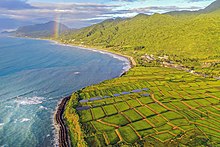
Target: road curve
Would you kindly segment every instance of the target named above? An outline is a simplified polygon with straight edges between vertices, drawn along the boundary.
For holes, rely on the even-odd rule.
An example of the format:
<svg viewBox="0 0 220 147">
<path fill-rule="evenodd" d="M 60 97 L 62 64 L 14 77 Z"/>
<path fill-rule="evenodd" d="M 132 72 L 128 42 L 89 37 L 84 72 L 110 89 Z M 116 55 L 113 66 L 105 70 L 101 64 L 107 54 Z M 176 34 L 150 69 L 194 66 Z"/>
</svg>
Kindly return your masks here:
<svg viewBox="0 0 220 147">
<path fill-rule="evenodd" d="M 70 96 L 63 98 L 59 105 L 58 106 L 55 116 L 55 121 L 56 121 L 59 132 L 59 147 L 68 147 L 72 146 L 70 144 L 68 133 L 68 130 L 66 126 L 65 127 L 65 123 L 63 117 L 64 112 L 65 108 L 66 105 L 71 96 Z"/>
</svg>

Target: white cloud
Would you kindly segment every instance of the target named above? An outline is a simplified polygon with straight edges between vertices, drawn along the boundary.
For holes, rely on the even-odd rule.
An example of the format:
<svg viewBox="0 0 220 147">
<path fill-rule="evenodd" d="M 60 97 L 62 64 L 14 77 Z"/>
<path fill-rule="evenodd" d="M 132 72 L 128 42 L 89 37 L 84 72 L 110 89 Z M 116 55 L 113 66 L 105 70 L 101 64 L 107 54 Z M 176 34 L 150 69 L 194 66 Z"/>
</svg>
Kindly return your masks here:
<svg viewBox="0 0 220 147">
<path fill-rule="evenodd" d="M 82 27 L 87 26 L 91 24 L 99 22 L 105 19 L 116 17 L 131 17 L 139 13 L 143 13 L 150 14 L 157 12 L 161 13 L 174 10 L 191 10 L 198 9 L 198 7 L 185 7 L 169 6 L 141 7 L 141 6 L 134 8 L 126 8 L 121 5 L 117 4 L 109 4 L 87 3 L 41 3 L 31 3 L 27 4 L 25 0 L 26 7 L 22 9 L 12 9 L 0 8 L 0 18 L 8 18 L 13 19 L 16 21 L 23 21 L 33 23 L 40 23 L 53 20 L 59 21 L 71 27 Z M 21 1 L 17 0 L 15 1 Z"/>
</svg>

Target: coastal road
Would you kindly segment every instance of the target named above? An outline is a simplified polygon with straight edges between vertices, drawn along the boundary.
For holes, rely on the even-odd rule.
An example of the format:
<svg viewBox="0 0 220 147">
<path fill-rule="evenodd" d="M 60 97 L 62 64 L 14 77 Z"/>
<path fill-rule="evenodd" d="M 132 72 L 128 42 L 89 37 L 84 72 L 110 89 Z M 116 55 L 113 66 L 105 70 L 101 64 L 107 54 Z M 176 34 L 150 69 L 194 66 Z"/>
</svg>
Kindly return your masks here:
<svg viewBox="0 0 220 147">
<path fill-rule="evenodd" d="M 57 109 L 56 115 L 55 116 L 55 120 L 57 124 L 59 132 L 59 147 L 70 147 L 69 139 L 68 134 L 68 130 L 65 125 L 65 123 L 63 119 L 63 115 L 67 101 L 69 100 L 71 96 L 70 96 L 63 98 Z"/>
</svg>

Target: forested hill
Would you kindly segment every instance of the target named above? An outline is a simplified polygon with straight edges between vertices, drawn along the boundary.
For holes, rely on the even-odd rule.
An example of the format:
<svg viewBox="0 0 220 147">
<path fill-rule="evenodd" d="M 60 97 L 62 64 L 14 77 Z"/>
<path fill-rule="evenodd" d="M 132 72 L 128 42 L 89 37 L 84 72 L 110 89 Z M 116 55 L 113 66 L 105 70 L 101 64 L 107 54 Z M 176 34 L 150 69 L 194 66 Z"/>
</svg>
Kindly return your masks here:
<svg viewBox="0 0 220 147">
<path fill-rule="evenodd" d="M 138 60 L 141 56 L 146 54 L 161 55 L 168 55 L 173 60 L 191 63 L 192 61 L 205 60 L 213 60 L 220 59 L 220 7 L 213 9 L 212 4 L 203 10 L 212 9 L 209 13 L 203 13 L 199 14 L 197 13 L 189 15 L 184 15 L 154 14 L 150 16 L 148 15 L 140 14 L 132 18 L 126 19 L 107 20 L 101 23 L 62 35 L 59 39 L 64 43 L 99 47 L 120 52 L 121 53 L 131 55 Z M 215 2 L 219 4 L 219 0 Z"/>
</svg>

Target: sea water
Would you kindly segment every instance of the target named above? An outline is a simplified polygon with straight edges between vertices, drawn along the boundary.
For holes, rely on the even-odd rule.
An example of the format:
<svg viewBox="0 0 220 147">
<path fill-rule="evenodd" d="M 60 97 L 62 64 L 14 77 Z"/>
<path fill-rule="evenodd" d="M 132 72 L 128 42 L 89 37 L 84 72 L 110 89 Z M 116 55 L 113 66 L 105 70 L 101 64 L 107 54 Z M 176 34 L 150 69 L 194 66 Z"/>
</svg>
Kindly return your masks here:
<svg viewBox="0 0 220 147">
<path fill-rule="evenodd" d="M 57 44 L 50 41 L 20 38 L 0 37 L 0 146 L 11 147 L 16 147 L 55 146 L 55 129 L 53 123 L 54 112 L 58 103 L 62 97 L 70 95 L 73 92 L 91 84 L 95 84 L 107 79 L 118 77 L 125 69 L 129 68 L 129 63 L 126 59 L 109 54 L 96 52 L 75 47 L 66 46 Z"/>
</svg>

